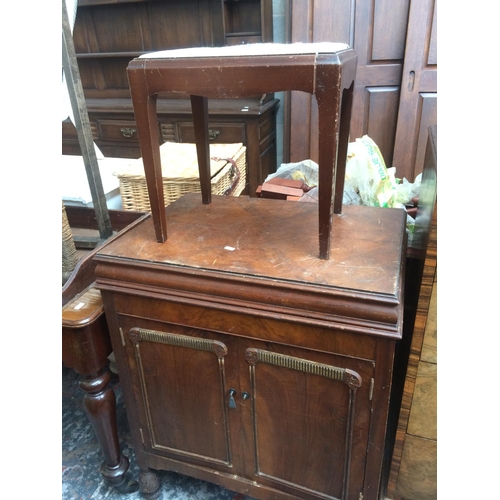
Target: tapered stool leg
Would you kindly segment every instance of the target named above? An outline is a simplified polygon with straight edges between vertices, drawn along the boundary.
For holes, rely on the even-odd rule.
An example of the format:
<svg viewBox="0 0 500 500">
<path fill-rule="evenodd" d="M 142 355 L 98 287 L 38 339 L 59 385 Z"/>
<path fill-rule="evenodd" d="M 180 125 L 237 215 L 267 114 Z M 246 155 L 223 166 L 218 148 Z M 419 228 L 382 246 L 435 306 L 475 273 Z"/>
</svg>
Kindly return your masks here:
<svg viewBox="0 0 500 500">
<path fill-rule="evenodd" d="M 318 97 L 319 145 L 319 153 L 318 162 L 319 166 L 318 179 L 319 188 L 318 197 L 319 249 L 319 258 L 329 260 L 332 234 L 333 212 L 335 200 L 335 177 L 337 173 L 336 169 L 338 122 L 337 118 L 339 113 L 339 101 L 335 93 L 326 93 Z"/>
<path fill-rule="evenodd" d="M 202 197 L 202 201 L 205 205 L 211 203 L 211 187 L 210 164 L 210 156 L 208 132 L 208 98 L 191 95 L 191 102 L 193 118 L 195 138 L 199 169 L 199 174 Z"/>
<path fill-rule="evenodd" d="M 340 214 L 342 211 L 342 207 L 343 195 L 349 138 L 354 82 L 353 82 L 350 87 L 343 91 L 341 99 L 341 109 L 339 135 L 337 161 L 337 174 L 335 187 L 334 210 L 334 214 Z"/>
<path fill-rule="evenodd" d="M 167 240 L 167 226 L 163 187 L 163 179 L 159 149 L 160 142 L 156 108 L 157 102 L 157 94 L 148 92 L 148 86 L 143 72 L 128 73 L 132 98 L 134 103 L 134 114 L 138 125 L 137 129 L 143 161 L 154 228 L 157 242 L 162 243 Z"/>
</svg>

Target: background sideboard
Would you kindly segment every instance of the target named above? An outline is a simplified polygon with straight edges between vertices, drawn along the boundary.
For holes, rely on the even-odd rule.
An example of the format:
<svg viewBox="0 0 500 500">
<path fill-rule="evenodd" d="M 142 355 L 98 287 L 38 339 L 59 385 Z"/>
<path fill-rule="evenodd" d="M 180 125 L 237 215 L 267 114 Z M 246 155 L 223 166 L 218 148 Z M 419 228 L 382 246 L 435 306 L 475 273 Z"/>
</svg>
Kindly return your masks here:
<svg viewBox="0 0 500 500">
<path fill-rule="evenodd" d="M 160 50 L 200 46 L 218 46 L 273 41 L 272 0 L 182 0 L 168 1 L 142 0 L 79 0 L 73 34 L 76 54 L 88 110 L 93 139 L 105 156 L 128 158 L 137 158 L 141 156 L 126 71 L 129 61 L 144 53 Z M 243 142 L 247 149 L 247 163 L 251 166 L 250 189 L 252 193 L 267 175 L 276 170 L 276 118 L 279 102 L 273 95 L 263 95 L 248 99 L 211 100 L 209 104 L 210 132 L 213 143 Z M 163 141 L 194 142 L 190 102 L 186 95 L 166 93 L 159 96 L 158 112 L 160 136 Z M 62 122 L 62 154 L 81 154 L 77 134 L 72 122 L 68 119 Z"/>
</svg>

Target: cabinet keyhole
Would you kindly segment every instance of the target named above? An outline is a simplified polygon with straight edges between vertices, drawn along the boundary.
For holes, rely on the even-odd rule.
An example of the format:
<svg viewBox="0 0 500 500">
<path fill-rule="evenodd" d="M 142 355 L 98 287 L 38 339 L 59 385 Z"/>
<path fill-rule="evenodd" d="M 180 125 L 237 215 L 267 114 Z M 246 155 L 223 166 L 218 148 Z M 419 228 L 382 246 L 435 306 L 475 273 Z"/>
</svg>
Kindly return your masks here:
<svg viewBox="0 0 500 500">
<path fill-rule="evenodd" d="M 231 388 L 229 391 L 229 408 L 236 408 L 236 405 L 234 397 L 236 394 L 236 390 L 235 390 Z"/>
</svg>

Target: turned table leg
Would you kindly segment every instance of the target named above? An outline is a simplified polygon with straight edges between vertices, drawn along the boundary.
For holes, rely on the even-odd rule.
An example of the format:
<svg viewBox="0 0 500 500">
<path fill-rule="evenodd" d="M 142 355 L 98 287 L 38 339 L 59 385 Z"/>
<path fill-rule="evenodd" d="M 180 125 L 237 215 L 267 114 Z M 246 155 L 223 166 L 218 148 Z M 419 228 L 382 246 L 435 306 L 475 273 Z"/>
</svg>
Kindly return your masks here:
<svg viewBox="0 0 500 500">
<path fill-rule="evenodd" d="M 92 285 L 85 293 L 79 294 L 65 302 L 66 298 L 63 292 L 62 329 L 62 359 L 64 366 L 72 369 L 81 376 L 79 384 L 85 394 L 83 404 L 86 415 L 91 423 L 104 457 L 104 461 L 101 468 L 101 474 L 109 483 L 121 492 L 130 492 L 138 489 L 138 483 L 126 480 L 130 461 L 120 453 L 117 426 L 115 393 L 109 385 L 111 376 L 108 367 L 109 362 L 108 357 L 112 351 L 112 347 L 100 293 Z M 68 284 L 77 283 L 74 289 L 68 289 L 72 293 L 81 288 L 74 275 Z"/>
<path fill-rule="evenodd" d="M 104 457 L 104 461 L 101 467 L 101 475 L 113 486 L 120 491 L 129 491 L 137 490 L 138 485 L 126 480 L 129 466 L 129 460 L 120 453 L 117 429 L 116 412 L 116 400 L 114 392 L 109 386 L 110 376 L 108 369 L 104 369 L 96 374 L 81 376 L 80 387 L 85 392 L 84 401 L 84 410 L 92 425 Z"/>
</svg>

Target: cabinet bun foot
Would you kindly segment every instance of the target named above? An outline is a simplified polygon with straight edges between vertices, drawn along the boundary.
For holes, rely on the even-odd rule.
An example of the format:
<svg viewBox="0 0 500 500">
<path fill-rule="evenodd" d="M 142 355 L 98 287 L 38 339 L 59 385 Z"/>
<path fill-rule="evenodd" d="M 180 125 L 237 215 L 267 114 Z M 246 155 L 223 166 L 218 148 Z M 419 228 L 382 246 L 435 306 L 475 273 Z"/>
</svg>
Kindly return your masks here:
<svg viewBox="0 0 500 500">
<path fill-rule="evenodd" d="M 160 488 L 161 484 L 160 478 L 158 473 L 151 469 L 146 470 L 142 470 L 139 475 L 139 489 L 143 496 L 147 500 L 156 500 L 160 498 L 161 494 Z"/>
</svg>

